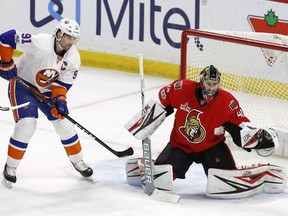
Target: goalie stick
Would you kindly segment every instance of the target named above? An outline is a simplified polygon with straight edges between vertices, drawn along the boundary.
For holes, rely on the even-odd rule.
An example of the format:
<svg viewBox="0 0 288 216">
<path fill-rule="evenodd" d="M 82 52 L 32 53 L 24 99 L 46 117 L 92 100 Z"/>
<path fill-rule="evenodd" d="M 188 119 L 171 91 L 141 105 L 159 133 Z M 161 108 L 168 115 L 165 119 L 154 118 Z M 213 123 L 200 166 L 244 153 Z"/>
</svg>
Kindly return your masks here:
<svg viewBox="0 0 288 216">
<path fill-rule="evenodd" d="M 142 147 L 144 163 L 145 191 L 146 194 L 157 200 L 173 203 L 178 203 L 180 199 L 180 196 L 162 191 L 159 190 L 155 187 L 154 182 L 153 167 L 153 163 L 151 149 L 151 142 L 150 135 L 143 140 L 142 141 Z M 143 54 L 139 54 L 139 69 L 141 81 L 141 95 L 142 109 L 144 108 L 145 104 L 145 86 L 144 73 L 143 58 Z"/>
<path fill-rule="evenodd" d="M 123 151 L 117 151 L 113 149 L 97 137 L 80 124 L 68 115 L 66 114 L 62 114 L 65 118 L 75 125 L 83 131 L 100 144 L 112 153 L 118 157 L 123 157 L 133 155 L 134 151 L 132 147 L 130 147 L 127 149 Z M 49 106 L 49 107 L 54 108 L 55 106 L 54 104 L 45 97 L 39 92 L 31 87 L 25 82 L 23 81 L 21 77 L 17 77 L 16 80 L 17 82 L 27 89 L 33 94 L 42 102 Z"/>
<path fill-rule="evenodd" d="M 18 109 L 24 107 L 28 107 L 30 103 L 31 102 L 27 102 L 16 106 L 10 106 L 4 107 L 6 106 L 0 106 L 0 110 L 3 111 L 8 111 Z"/>
<path fill-rule="evenodd" d="M 153 175 L 152 163 L 151 148 L 151 141 L 149 136 L 142 140 L 142 149 L 143 153 L 144 163 L 145 191 L 146 194 L 151 195 L 155 189 Z M 142 109 L 144 108 L 145 104 L 145 88 L 144 75 L 143 58 L 143 54 L 139 54 L 139 68 L 141 83 L 141 95 Z"/>
</svg>

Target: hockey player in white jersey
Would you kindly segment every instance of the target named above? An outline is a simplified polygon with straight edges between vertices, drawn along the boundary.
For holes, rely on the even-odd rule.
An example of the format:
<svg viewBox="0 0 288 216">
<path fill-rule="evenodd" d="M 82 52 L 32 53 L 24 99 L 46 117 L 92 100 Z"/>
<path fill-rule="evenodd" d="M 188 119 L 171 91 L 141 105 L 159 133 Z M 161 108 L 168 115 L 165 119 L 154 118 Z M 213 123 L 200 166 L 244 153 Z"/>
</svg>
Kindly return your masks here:
<svg viewBox="0 0 288 216">
<path fill-rule="evenodd" d="M 54 34 L 39 34 L 35 35 L 25 32 L 20 32 L 14 29 L 0 34 L 0 52 L 1 56 L 0 69 L 0 76 L 9 80 L 9 98 L 12 106 L 25 102 L 30 101 L 29 108 L 23 108 L 13 111 L 14 119 L 16 123 L 14 130 L 9 142 L 7 160 L 3 172 L 4 180 L 10 184 L 16 182 L 16 169 L 19 165 L 23 157 L 28 146 L 29 141 L 35 132 L 38 114 L 38 110 L 41 110 L 54 127 L 73 166 L 82 176 L 89 177 L 93 174 L 93 170 L 83 161 L 83 155 L 81 145 L 77 134 L 74 125 L 60 114 L 69 114 L 66 96 L 68 91 L 72 86 L 77 76 L 81 61 L 80 56 L 75 46 L 79 39 L 80 35 L 80 28 L 76 21 L 64 18 L 57 25 Z M 55 108 L 51 109 L 48 105 L 40 101 L 28 90 L 22 86 L 14 79 L 17 76 L 21 77 L 25 83 L 43 94 L 48 99 L 54 103 Z M 16 66 L 12 58 L 13 50 L 18 50 L 24 53 L 19 57 Z"/>
</svg>

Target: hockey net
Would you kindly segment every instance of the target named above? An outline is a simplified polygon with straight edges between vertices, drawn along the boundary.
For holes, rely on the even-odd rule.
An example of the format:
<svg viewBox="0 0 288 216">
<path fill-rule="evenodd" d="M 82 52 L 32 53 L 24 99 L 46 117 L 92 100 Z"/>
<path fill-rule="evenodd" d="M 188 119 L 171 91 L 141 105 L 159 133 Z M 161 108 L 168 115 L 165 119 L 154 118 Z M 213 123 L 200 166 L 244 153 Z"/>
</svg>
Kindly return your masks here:
<svg viewBox="0 0 288 216">
<path fill-rule="evenodd" d="M 199 81 L 199 74 L 203 68 L 209 65 L 214 65 L 221 73 L 221 87 L 229 91 L 238 99 L 245 114 L 251 121 L 255 125 L 259 127 L 272 127 L 277 130 L 281 146 L 278 154 L 282 156 L 288 156 L 288 144 L 287 140 L 288 124 L 288 47 L 288 37 L 283 35 L 275 34 L 247 32 L 225 31 L 210 31 L 188 29 L 182 32 L 181 51 L 180 78 Z"/>
</svg>

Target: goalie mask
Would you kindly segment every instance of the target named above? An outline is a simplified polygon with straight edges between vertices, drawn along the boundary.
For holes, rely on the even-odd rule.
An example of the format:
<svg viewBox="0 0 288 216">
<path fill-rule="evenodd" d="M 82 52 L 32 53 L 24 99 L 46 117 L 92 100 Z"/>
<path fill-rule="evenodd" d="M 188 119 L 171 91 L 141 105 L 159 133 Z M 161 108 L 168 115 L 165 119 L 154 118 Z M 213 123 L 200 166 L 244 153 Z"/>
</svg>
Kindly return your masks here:
<svg viewBox="0 0 288 216">
<path fill-rule="evenodd" d="M 202 89 L 203 100 L 207 103 L 208 103 L 213 99 L 215 95 L 218 92 L 220 85 L 221 78 L 220 80 L 221 75 L 218 69 L 212 65 L 206 67 L 201 71 L 200 76 L 200 85 Z"/>
<path fill-rule="evenodd" d="M 73 41 L 74 39 L 74 44 L 75 44 L 79 41 L 80 35 L 80 28 L 78 24 L 75 20 L 71 20 L 67 18 L 63 18 L 57 25 L 55 31 L 55 37 L 57 41 L 58 42 L 59 42 L 64 34 L 68 35 L 70 36 Z M 57 34 L 60 30 L 60 34 L 57 38 Z"/>
</svg>

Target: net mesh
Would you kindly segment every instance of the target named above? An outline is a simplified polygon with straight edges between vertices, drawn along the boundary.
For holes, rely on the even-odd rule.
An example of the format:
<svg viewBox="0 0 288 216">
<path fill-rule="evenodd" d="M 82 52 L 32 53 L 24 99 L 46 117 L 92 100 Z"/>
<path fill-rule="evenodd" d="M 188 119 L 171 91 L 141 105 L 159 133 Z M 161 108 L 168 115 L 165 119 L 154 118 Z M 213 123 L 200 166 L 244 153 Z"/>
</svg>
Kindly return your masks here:
<svg viewBox="0 0 288 216">
<path fill-rule="evenodd" d="M 186 46 L 187 51 L 181 54 L 182 58 L 186 58 L 186 70 L 182 74 L 182 78 L 191 79 L 199 82 L 199 74 L 203 68 L 209 65 L 214 65 L 221 73 L 221 87 L 229 91 L 238 99 L 245 114 L 257 127 L 273 127 L 288 130 L 288 60 L 287 52 L 253 46 L 244 45 L 240 39 L 237 43 L 221 40 L 217 40 L 188 34 Z M 257 41 L 263 41 L 263 43 L 278 44 L 288 44 L 288 40 L 287 36 L 264 33 L 241 32 L 221 31 L 210 31 L 220 35 L 227 35 L 239 38 L 250 39 Z"/>
</svg>

